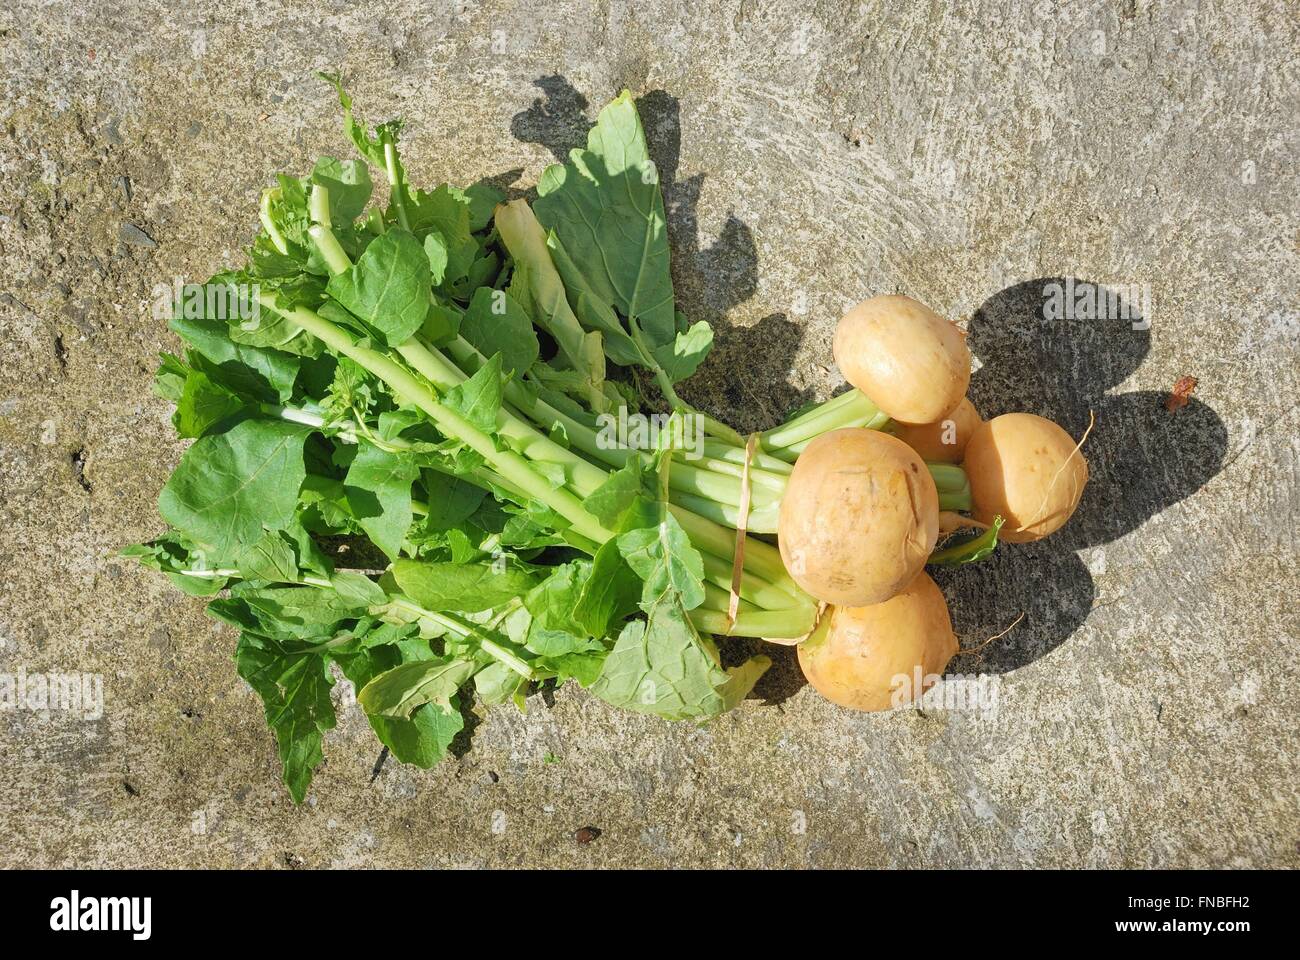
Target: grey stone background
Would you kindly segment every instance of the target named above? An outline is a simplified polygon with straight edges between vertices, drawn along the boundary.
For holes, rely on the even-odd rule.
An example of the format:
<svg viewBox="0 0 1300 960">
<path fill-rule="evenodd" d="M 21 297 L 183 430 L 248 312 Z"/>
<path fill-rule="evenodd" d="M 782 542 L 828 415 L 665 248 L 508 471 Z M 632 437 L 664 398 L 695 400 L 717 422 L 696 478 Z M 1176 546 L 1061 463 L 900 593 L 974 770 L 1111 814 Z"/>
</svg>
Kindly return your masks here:
<svg viewBox="0 0 1300 960">
<path fill-rule="evenodd" d="M 0 865 L 205 866 L 517 865 L 1294 866 L 1300 863 L 1296 691 L 1297 351 L 1297 33 L 1293 3 L 1112 3 L 580 2 L 41 3 L 16 0 L 0 14 L 0 671 L 101 673 L 107 702 L 102 719 L 0 711 Z M 388 764 L 372 779 L 378 747 L 357 708 L 344 711 L 306 805 L 289 804 L 259 704 L 233 671 L 233 635 L 163 581 L 114 557 L 122 545 L 160 533 L 154 498 L 182 450 L 149 386 L 157 352 L 176 343 L 151 313 L 154 285 L 207 277 L 253 237 L 257 194 L 275 170 L 304 172 L 319 153 L 346 154 L 335 103 L 314 71 L 343 70 L 366 118 L 407 117 L 407 166 L 422 183 L 495 177 L 521 191 L 580 137 L 599 106 L 626 85 L 638 96 L 669 201 L 678 292 L 686 312 L 717 324 L 719 347 L 687 395 L 746 429 L 770 424 L 799 400 L 836 389 L 829 337 L 843 307 L 874 292 L 905 291 L 966 324 L 980 363 L 971 392 L 986 417 L 1017 408 L 1049 414 L 1079 435 L 1093 411 L 1090 493 L 1067 533 L 943 578 L 958 632 L 969 647 L 1026 613 L 1016 630 L 952 667 L 998 680 L 996 715 L 938 709 L 854 716 L 818 698 L 785 651 L 755 700 L 703 729 L 619 713 L 571 687 L 482 721 L 466 754 L 428 772 Z M 1065 277 L 1149 291 L 1140 324 L 1035 320 L 1046 280 Z M 1171 416 L 1161 400 L 1180 375 L 1199 377 L 1195 403 Z M 585 846 L 572 836 L 584 824 L 603 832 Z"/>
</svg>

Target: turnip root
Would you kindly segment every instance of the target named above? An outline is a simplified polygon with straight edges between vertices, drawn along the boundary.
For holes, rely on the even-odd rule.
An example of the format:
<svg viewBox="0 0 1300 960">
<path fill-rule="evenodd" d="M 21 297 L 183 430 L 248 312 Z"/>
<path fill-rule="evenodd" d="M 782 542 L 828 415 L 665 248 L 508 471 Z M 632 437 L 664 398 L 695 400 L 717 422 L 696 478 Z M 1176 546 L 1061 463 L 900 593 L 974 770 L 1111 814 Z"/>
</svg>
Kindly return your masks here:
<svg viewBox="0 0 1300 960">
<path fill-rule="evenodd" d="M 832 347 L 835 361 L 843 375 L 894 420 L 908 424 L 928 424 L 940 420 L 957 406 L 964 396 L 969 382 L 971 357 L 961 330 L 923 304 L 906 296 L 886 295 L 869 298 L 851 309 L 838 323 Z"/>
<path fill-rule="evenodd" d="M 918 425 L 895 423 L 889 431 L 906 443 L 925 460 L 930 462 L 959 463 L 963 460 L 967 444 L 974 431 L 982 421 L 970 400 L 964 397 L 956 408 L 933 423 Z"/>
<path fill-rule="evenodd" d="M 999 514 L 1006 520 L 999 537 L 1008 542 L 1028 542 L 1040 539 L 1059 529 L 1076 510 L 1088 478 L 1088 466 L 1074 439 L 1054 422 L 1028 413 L 1009 413 L 987 421 L 976 429 L 967 445 L 964 468 L 969 480 L 975 519 L 990 524 Z"/>
<path fill-rule="evenodd" d="M 809 683 L 827 699 L 839 705 L 863 711 L 883 710 L 919 697 L 959 650 L 943 595 L 931 578 L 921 571 L 902 592 L 879 604 L 859 607 L 835 607 L 827 611 L 814 634 L 796 648 L 799 662 Z"/>
<path fill-rule="evenodd" d="M 849 428 L 829 432 L 814 439 L 796 461 L 780 506 L 778 529 L 780 554 L 794 581 L 809 594 L 827 603 L 860 606 L 882 602 L 903 589 L 923 567 L 938 538 L 938 495 L 935 483 L 923 460 L 898 438 L 866 428 Z"/>
</svg>

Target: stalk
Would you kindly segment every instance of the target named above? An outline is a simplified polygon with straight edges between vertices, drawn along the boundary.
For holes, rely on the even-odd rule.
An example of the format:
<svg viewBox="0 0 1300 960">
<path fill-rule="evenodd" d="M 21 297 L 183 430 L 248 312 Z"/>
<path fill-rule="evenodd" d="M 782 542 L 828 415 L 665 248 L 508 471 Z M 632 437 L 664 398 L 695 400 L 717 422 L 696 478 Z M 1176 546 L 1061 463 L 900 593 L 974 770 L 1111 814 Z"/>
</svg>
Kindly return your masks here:
<svg viewBox="0 0 1300 960">
<path fill-rule="evenodd" d="M 405 188 L 401 178 L 397 155 L 396 146 L 389 134 L 385 134 L 383 145 L 386 175 L 390 188 L 390 193 L 399 224 L 403 230 L 410 230 L 410 225 L 405 203 Z"/>
<path fill-rule="evenodd" d="M 726 612 L 699 608 L 688 612 L 693 624 L 702 632 L 725 636 L 751 636 L 781 639 L 793 639 L 805 636 L 812 630 L 816 619 L 816 611 L 815 607 L 776 611 L 762 611 L 738 614 L 735 625 L 729 625 Z"/>
<path fill-rule="evenodd" d="M 738 463 L 743 464 L 744 450 L 713 441 L 705 446 L 710 455 L 701 461 L 687 461 L 685 451 L 676 451 L 669 481 L 672 501 L 714 522 L 734 528 L 739 527 L 740 480 Z M 862 394 L 854 389 L 791 422 L 797 429 L 779 428 L 764 435 L 782 442 L 794 437 L 806 437 L 795 444 L 799 450 L 819 434 L 809 432 L 855 425 L 879 428 L 889 420 Z M 504 388 L 506 399 L 514 401 L 528 419 L 540 423 L 547 419 L 561 423 L 570 442 L 580 450 L 615 467 L 622 466 L 634 451 L 604 442 L 595 430 L 538 399 L 529 398 L 521 385 L 511 379 Z M 776 533 L 779 501 L 787 488 L 789 465 L 773 456 L 769 461 L 786 468 L 786 473 L 751 466 L 751 511 L 745 528 L 754 533 Z M 408 344 L 398 348 L 413 366 L 443 390 L 464 379 L 464 374 L 434 348 Z M 940 509 L 968 512 L 971 506 L 964 473 L 958 465 L 928 464 L 940 494 Z M 459 338 L 447 348 L 461 362 L 476 369 L 486 360 L 472 345 Z M 572 452 L 552 442 L 554 447 L 572 457 Z M 592 492 L 576 487 L 581 496 Z M 792 448 L 778 449 L 778 456 Z"/>
<path fill-rule="evenodd" d="M 355 344 L 348 333 L 308 308 L 298 307 L 287 310 L 277 307 L 271 294 L 259 293 L 259 299 L 265 307 L 279 312 L 337 352 L 349 357 L 385 382 L 407 402 L 423 410 L 444 433 L 463 442 L 490 463 L 495 471 L 531 498 L 545 504 L 566 519 L 579 534 L 602 543 L 613 535 L 587 512 L 579 499 L 566 489 L 557 489 L 530 467 L 523 457 L 511 450 L 498 450 L 492 438 L 480 431 L 457 413 L 441 403 L 429 389 L 402 367 L 380 352 Z"/>
<path fill-rule="evenodd" d="M 348 333 L 309 309 L 301 307 L 279 312 L 321 340 L 334 351 L 349 357 L 388 384 L 404 401 L 421 408 L 444 433 L 463 442 L 480 454 L 500 477 L 521 496 L 542 502 L 569 521 L 574 532 L 596 547 L 615 536 L 587 512 L 580 499 L 567 488 L 555 488 L 531 468 L 528 460 L 511 450 L 498 450 L 492 439 L 440 402 L 429 388 L 384 354 L 355 344 Z M 734 554 L 734 533 L 678 510 L 673 511 L 697 546 L 726 560 Z M 793 609 L 811 608 L 814 604 L 793 585 L 781 565 L 779 569 L 780 585 L 762 584 L 752 577 L 741 588 L 748 596 Z M 583 460 L 522 424 L 534 436 L 532 442 L 546 452 L 559 452 L 576 473 L 585 473 Z M 398 350 L 405 350 L 407 356 L 427 360 L 425 348 L 410 341 Z M 778 570 L 760 547 L 752 550 L 760 565 L 775 574 Z M 739 618 L 731 633 L 741 634 L 750 629 Z M 259 294 L 265 307 L 277 309 L 271 295 Z M 729 567 L 725 578 L 718 575 L 714 564 L 712 580 L 730 584 Z M 585 463 L 588 469 L 604 476 L 600 469 Z"/>
</svg>

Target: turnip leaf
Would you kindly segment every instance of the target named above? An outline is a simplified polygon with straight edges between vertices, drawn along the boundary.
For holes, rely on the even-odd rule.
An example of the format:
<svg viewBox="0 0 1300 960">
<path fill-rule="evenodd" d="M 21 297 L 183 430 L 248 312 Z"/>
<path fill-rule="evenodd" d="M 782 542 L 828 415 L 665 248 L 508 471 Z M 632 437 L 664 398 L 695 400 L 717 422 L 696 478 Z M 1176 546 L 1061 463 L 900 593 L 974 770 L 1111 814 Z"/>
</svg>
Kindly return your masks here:
<svg viewBox="0 0 1300 960">
<path fill-rule="evenodd" d="M 642 606 L 648 610 L 659 605 L 661 595 L 670 594 L 678 598 L 684 609 L 690 610 L 700 605 L 705 599 L 703 584 L 704 570 L 702 557 L 676 519 L 666 512 L 661 521 L 654 526 L 635 529 L 619 535 L 617 543 L 622 556 L 643 581 Z"/>
<path fill-rule="evenodd" d="M 421 706 L 431 703 L 447 707 L 460 686 L 471 678 L 476 668 L 473 661 L 460 658 L 442 658 L 405 663 L 379 674 L 369 681 L 358 693 L 358 701 L 369 714 L 396 717 L 408 717 Z"/>
<path fill-rule="evenodd" d="M 429 260 L 424 249 L 411 233 L 393 228 L 371 242 L 358 262 L 346 271 L 331 277 L 327 287 L 328 293 L 355 317 L 362 321 L 381 343 L 394 346 L 404 342 L 420 329 L 430 309 L 431 270 Z"/>
<path fill-rule="evenodd" d="M 588 136 L 587 150 L 574 150 L 567 164 L 548 167 L 539 181 L 535 212 L 545 228 L 556 231 L 573 262 L 582 264 L 588 286 L 603 302 L 614 305 L 625 317 L 634 318 L 654 345 L 671 342 L 677 334 L 666 222 L 657 172 L 650 158 L 639 116 L 630 94 L 626 91 L 603 109 Z"/>
<path fill-rule="evenodd" d="M 539 357 L 539 344 L 529 313 L 506 292 L 481 286 L 475 293 L 461 321 L 459 333 L 485 357 L 501 354 L 502 369 L 508 374 L 521 375 L 532 367 Z"/>
<path fill-rule="evenodd" d="M 428 769 L 442 759 L 455 736 L 464 726 L 456 698 L 451 696 L 446 705 L 428 703 L 415 709 L 408 718 L 367 713 L 368 720 L 380 741 L 388 746 L 396 760 Z M 400 665 L 404 661 L 400 648 L 393 644 L 366 647 L 356 653 L 333 656 L 357 691 L 362 690 L 377 676 Z"/>
<path fill-rule="evenodd" d="M 219 556 L 229 556 L 259 540 L 264 529 L 279 530 L 291 524 L 305 473 L 303 450 L 309 428 L 281 421 L 244 420 L 222 433 L 202 437 L 188 450 L 160 495 L 159 510 L 165 520 L 197 543 L 212 549 Z"/>
<path fill-rule="evenodd" d="M 444 398 L 444 402 L 482 432 L 490 434 L 495 433 L 502 400 L 501 355 L 497 354 L 480 368 L 472 377 L 448 391 Z"/>
<path fill-rule="evenodd" d="M 282 642 L 243 631 L 236 652 L 238 674 L 261 696 L 268 725 L 276 735 L 285 783 L 296 802 L 303 802 L 314 768 L 322 761 L 321 734 L 337 724 L 329 692 L 332 685 L 324 658 L 315 652 L 294 650 Z"/>
<path fill-rule="evenodd" d="M 400 588 L 420 606 L 434 612 L 451 611 L 474 612 L 491 609 L 523 595 L 537 583 L 536 578 L 527 571 L 513 566 L 496 572 L 490 564 L 429 563 L 400 558 L 393 565 L 393 574 Z"/>
<path fill-rule="evenodd" d="M 979 561 L 990 555 L 997 546 L 999 532 L 1005 520 L 998 515 L 989 529 L 973 537 L 967 538 L 933 552 L 927 560 L 927 564 L 944 565 L 959 565 Z"/>
<path fill-rule="evenodd" d="M 411 486 L 420 474 L 412 455 L 383 450 L 370 443 L 362 443 L 349 467 L 344 483 L 345 491 L 352 514 L 374 543 L 391 559 L 396 559 L 412 521 Z"/>
<path fill-rule="evenodd" d="M 771 662 L 765 657 L 755 657 L 733 672 L 722 669 L 710 642 L 698 634 L 676 596 L 665 592 L 647 611 L 646 621 L 632 621 L 624 627 L 592 689 L 597 696 L 616 706 L 673 720 L 715 716 L 727 710 L 746 695 Z"/>
</svg>

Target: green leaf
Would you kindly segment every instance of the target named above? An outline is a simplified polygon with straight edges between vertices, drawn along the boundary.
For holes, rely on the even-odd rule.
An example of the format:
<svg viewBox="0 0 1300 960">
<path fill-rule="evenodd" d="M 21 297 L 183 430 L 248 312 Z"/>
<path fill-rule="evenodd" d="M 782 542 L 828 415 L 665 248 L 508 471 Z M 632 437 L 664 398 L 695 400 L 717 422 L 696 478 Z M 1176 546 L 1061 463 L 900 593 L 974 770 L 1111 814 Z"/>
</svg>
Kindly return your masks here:
<svg viewBox="0 0 1300 960">
<path fill-rule="evenodd" d="M 201 372 L 189 370 L 173 419 L 179 436 L 189 438 L 201 437 L 210 428 L 243 409 L 246 405 L 239 397 Z"/>
<path fill-rule="evenodd" d="M 319 158 L 309 179 L 314 184 L 319 184 L 328 190 L 330 221 L 337 227 L 351 224 L 363 212 L 372 192 L 372 184 L 367 165 L 354 160 L 343 161 L 327 156 Z"/>
<path fill-rule="evenodd" d="M 479 288 L 484 286 L 491 287 L 500 270 L 500 260 L 496 252 L 490 252 L 475 259 L 471 265 L 466 277 L 455 285 L 453 292 L 456 298 L 463 301 L 469 299 L 472 293 Z"/>
<path fill-rule="evenodd" d="M 299 578 L 299 566 L 296 552 L 293 545 L 285 536 L 284 531 L 267 531 L 262 538 L 241 552 L 235 562 L 244 578 L 284 583 L 296 582 Z"/>
<path fill-rule="evenodd" d="M 495 434 L 502 401 L 502 357 L 497 353 L 470 378 L 448 391 L 443 398 L 445 405 L 457 412 L 479 430 L 490 435 Z"/>
<path fill-rule="evenodd" d="M 613 705 L 674 720 L 715 716 L 724 712 L 744 697 L 771 663 L 766 657 L 755 657 L 734 670 L 723 670 L 712 645 L 698 634 L 680 603 L 672 595 L 664 595 L 647 610 L 647 620 L 627 623 L 604 663 L 603 670 L 591 689 L 595 694 Z"/>
<path fill-rule="evenodd" d="M 599 651 L 568 654 L 557 657 L 542 658 L 535 662 L 538 668 L 555 671 L 556 675 L 555 680 L 558 685 L 570 678 L 575 679 L 585 688 L 591 687 L 599 677 L 608 654 L 603 647 Z"/>
<path fill-rule="evenodd" d="M 402 558 L 394 563 L 392 572 L 401 590 L 419 606 L 434 612 L 458 611 L 470 613 L 494 608 L 514 599 L 523 597 L 537 582 L 533 575 L 519 568 L 509 567 L 496 573 L 490 564 L 429 563 Z"/>
<path fill-rule="evenodd" d="M 475 293 L 461 322 L 459 333 L 485 357 L 501 354 L 502 368 L 508 374 L 521 374 L 529 369 L 539 358 L 539 343 L 528 313 L 506 291 L 480 287 Z"/>
<path fill-rule="evenodd" d="M 483 230 L 489 223 L 496 205 L 505 200 L 505 194 L 490 184 L 480 181 L 465 188 L 447 187 L 448 193 L 467 207 L 469 216 L 468 223 L 470 230 L 476 232 Z"/>
<path fill-rule="evenodd" d="M 214 366 L 203 370 L 215 381 L 219 382 L 237 394 L 250 396 L 270 402 L 287 402 L 292 394 L 299 367 L 298 357 L 271 349 L 232 342 L 225 321 L 176 317 L 169 322 L 170 329 L 187 342 Z M 196 366 L 191 355 L 191 367 Z"/>
<path fill-rule="evenodd" d="M 613 306 L 640 326 L 652 347 L 672 342 L 677 334 L 666 222 L 658 175 L 650 158 L 640 120 L 630 93 L 626 91 L 603 109 L 588 136 L 587 150 L 572 150 L 568 164 L 548 167 L 539 181 L 535 213 L 546 229 L 555 231 L 572 260 L 581 265 L 589 287 L 600 300 Z"/>
<path fill-rule="evenodd" d="M 398 761 L 427 769 L 445 757 L 448 747 L 464 725 L 455 696 L 449 698 L 446 706 L 430 702 L 416 709 L 410 717 L 400 717 L 366 714 L 371 726 L 382 743 L 387 746 Z M 403 663 L 401 651 L 396 645 L 366 647 L 354 654 L 335 657 L 345 675 L 358 691 L 364 689 L 373 678 Z"/>
<path fill-rule="evenodd" d="M 617 541 L 620 552 L 628 564 L 643 581 L 642 607 L 647 610 L 658 605 L 664 594 L 680 597 L 680 601 L 687 611 L 699 606 L 705 599 L 703 560 L 676 519 L 666 512 L 661 522 L 652 527 L 635 529 L 619 535 Z"/>
<path fill-rule="evenodd" d="M 421 336 L 434 345 L 441 345 L 451 342 L 459 334 L 462 316 L 458 309 L 434 301 L 420 331 Z"/>
<path fill-rule="evenodd" d="M 237 671 L 262 699 L 267 723 L 277 737 L 284 781 L 296 803 L 304 801 L 314 768 L 322 761 L 321 734 L 337 724 L 329 693 L 332 683 L 323 657 L 316 653 L 291 650 L 279 641 L 243 632 L 236 651 Z"/>
<path fill-rule="evenodd" d="M 159 511 L 163 518 L 198 544 L 211 548 L 220 556 L 229 556 L 260 539 L 264 530 L 284 529 L 292 522 L 300 488 L 305 476 L 303 452 L 309 428 L 281 421 L 244 420 L 223 433 L 201 437 L 190 447 L 160 494 Z"/>
<path fill-rule="evenodd" d="M 442 658 L 406 663 L 373 677 L 358 694 L 358 701 L 369 714 L 399 717 L 408 717 L 421 706 L 431 703 L 446 707 L 460 686 L 470 679 L 476 669 L 473 661 L 465 659 Z"/>
<path fill-rule="evenodd" d="M 555 568 L 549 577 L 530 591 L 524 599 L 524 606 L 530 617 L 523 645 L 530 651 L 543 657 L 558 657 L 570 654 L 604 649 L 601 643 L 586 634 L 574 613 L 586 579 L 587 563 L 566 563 Z"/>
<path fill-rule="evenodd" d="M 395 228 L 374 239 L 351 269 L 330 278 L 327 289 L 330 295 L 371 330 L 379 341 L 389 346 L 400 345 L 420 329 L 430 309 L 431 276 L 429 259 L 419 241 L 411 233 Z"/>
<path fill-rule="evenodd" d="M 436 231 L 446 252 L 446 266 L 443 281 L 444 286 L 466 278 L 479 253 L 479 246 L 471 231 L 469 206 L 445 184 L 430 192 L 417 190 L 412 193 L 408 205 L 408 212 L 411 229 L 418 237 Z"/>
<path fill-rule="evenodd" d="M 358 151 L 370 164 L 381 169 L 385 167 L 384 141 L 382 136 L 371 137 L 365 125 L 355 120 L 352 110 L 352 99 L 346 92 L 339 76 L 325 73 L 318 73 L 319 77 L 334 86 L 344 111 L 344 129 Z M 400 125 L 394 122 L 379 129 L 395 134 Z"/>
<path fill-rule="evenodd" d="M 636 456 L 630 456 L 623 467 L 611 473 L 605 481 L 585 499 L 584 506 L 601 524 L 612 530 L 618 529 L 621 519 L 642 495 L 644 467 L 642 460 Z"/>
<path fill-rule="evenodd" d="M 433 230 L 424 238 L 423 246 L 430 265 L 432 283 L 436 286 L 442 285 L 445 277 L 449 260 L 449 254 L 446 241 L 439 232 Z"/>
<path fill-rule="evenodd" d="M 678 332 L 672 342 L 651 348 L 656 361 L 674 383 L 692 376 L 708 354 L 713 342 L 713 332 L 711 326 L 705 321 L 699 321 L 687 329 Z"/>
<path fill-rule="evenodd" d="M 547 245 L 545 232 L 528 204 L 522 200 L 516 200 L 497 208 L 495 226 L 515 262 L 516 270 L 527 278 L 527 300 L 534 322 L 554 339 L 560 354 L 550 362 L 557 368 L 565 365 L 577 375 L 576 388 L 585 401 L 599 413 L 611 407 L 604 387 L 605 359 L 600 332 L 585 331 L 569 305 L 563 283 L 553 263 Z"/>
<path fill-rule="evenodd" d="M 174 403 L 178 403 L 183 393 L 185 382 L 188 377 L 190 370 L 179 357 L 163 351 L 160 355 L 161 361 L 155 375 L 153 388 L 157 395 Z"/>
<path fill-rule="evenodd" d="M 388 599 L 387 594 L 378 584 L 362 574 L 350 571 L 336 571 L 330 578 L 331 585 L 344 603 L 354 608 L 367 608 L 384 604 Z"/>
<path fill-rule="evenodd" d="M 474 675 L 475 690 L 482 702 L 490 706 L 504 703 L 510 700 L 526 679 L 502 662 L 493 662 Z"/>
<path fill-rule="evenodd" d="M 613 362 L 627 366 L 644 365 L 645 355 L 630 335 L 608 300 L 603 298 L 591 288 L 581 267 L 572 260 L 558 235 L 552 230 L 547 237 L 547 245 L 556 269 L 560 275 L 576 316 L 584 328 L 598 330 L 602 333 L 605 352 Z"/>
<path fill-rule="evenodd" d="M 593 560 L 590 572 L 584 583 L 572 612 L 573 619 L 592 637 L 605 637 L 613 626 L 637 610 L 642 591 L 642 581 L 623 559 L 617 540 L 608 541 L 599 548 Z"/>
<path fill-rule="evenodd" d="M 328 588 L 301 585 L 262 587 L 241 583 L 232 588 L 231 596 L 212 602 L 207 610 L 210 614 L 233 626 L 270 637 L 308 641 L 326 639 L 341 631 L 343 623 L 365 614 L 367 607 L 354 596 L 343 594 Z"/>
<path fill-rule="evenodd" d="M 979 561 L 990 555 L 997 546 L 999 532 L 1004 523 L 1002 516 L 997 516 L 989 529 L 979 534 L 933 552 L 927 560 L 927 564 L 944 565 L 959 565 Z"/>
<path fill-rule="evenodd" d="M 353 516 L 375 544 L 391 559 L 396 559 L 400 552 L 404 538 L 412 522 L 411 489 L 420 472 L 411 454 L 385 451 L 369 443 L 361 443 L 349 468 L 344 482 L 347 500 Z"/>
<path fill-rule="evenodd" d="M 454 477 L 431 470 L 425 474 L 424 481 L 427 499 L 428 512 L 421 525 L 430 530 L 448 530 L 457 526 L 472 516 L 482 503 L 487 493 L 480 487 Z"/>
</svg>

